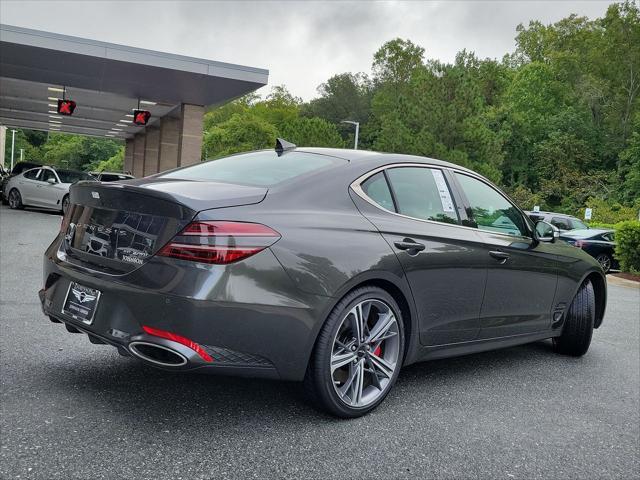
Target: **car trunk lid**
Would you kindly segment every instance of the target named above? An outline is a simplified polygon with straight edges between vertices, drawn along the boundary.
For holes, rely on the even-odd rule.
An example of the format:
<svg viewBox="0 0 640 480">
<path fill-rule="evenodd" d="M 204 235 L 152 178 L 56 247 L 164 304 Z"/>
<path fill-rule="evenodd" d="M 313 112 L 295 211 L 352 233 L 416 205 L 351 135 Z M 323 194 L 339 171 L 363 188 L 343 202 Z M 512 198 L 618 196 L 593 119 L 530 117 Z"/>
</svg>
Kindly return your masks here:
<svg viewBox="0 0 640 480">
<path fill-rule="evenodd" d="M 70 188 L 72 207 L 68 215 L 63 243 L 67 261 L 74 264 L 111 274 L 127 273 L 141 266 L 190 222 L 200 210 L 260 203 L 266 197 L 267 188 L 209 182 L 157 179 L 152 178 L 114 183 L 80 182 Z"/>
</svg>

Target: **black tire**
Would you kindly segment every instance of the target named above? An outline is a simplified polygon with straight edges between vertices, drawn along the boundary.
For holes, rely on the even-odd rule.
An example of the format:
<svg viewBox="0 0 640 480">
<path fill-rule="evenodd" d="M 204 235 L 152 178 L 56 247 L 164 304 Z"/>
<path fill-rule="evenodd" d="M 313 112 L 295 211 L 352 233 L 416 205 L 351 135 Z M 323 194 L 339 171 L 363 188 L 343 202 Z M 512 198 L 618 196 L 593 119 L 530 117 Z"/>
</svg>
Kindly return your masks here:
<svg viewBox="0 0 640 480">
<path fill-rule="evenodd" d="M 62 215 L 65 215 L 66 214 L 70 204 L 69 201 L 69 194 L 66 194 L 63 198 L 61 204 L 61 209 Z"/>
<path fill-rule="evenodd" d="M 555 351 L 561 354 L 579 357 L 583 355 L 588 351 L 591 342 L 595 318 L 595 295 L 593 287 L 590 281 L 586 281 L 580 288 L 571 304 L 560 336 L 553 338 L 553 344 Z"/>
<path fill-rule="evenodd" d="M 404 357 L 404 326 L 401 311 L 397 303 L 391 295 L 383 289 L 372 286 L 364 286 L 350 292 L 335 306 L 325 322 L 319 334 L 309 363 L 304 381 L 305 393 L 315 407 L 340 418 L 354 418 L 367 414 L 378 406 L 393 387 L 400 371 Z M 375 300 L 383 302 L 391 309 L 396 318 L 399 346 L 395 368 L 386 386 L 372 403 L 362 407 L 355 407 L 348 405 L 340 399 L 334 387 L 334 381 L 331 371 L 331 358 L 334 345 L 334 340 L 347 314 L 358 304 L 367 300 Z"/>
<path fill-rule="evenodd" d="M 612 258 L 609 254 L 605 253 L 600 253 L 602 254 L 597 255 L 596 260 L 598 261 L 602 268 L 604 273 L 608 273 L 611 269 L 613 263 L 613 259 Z"/>
<path fill-rule="evenodd" d="M 24 208 L 20 192 L 15 188 L 13 188 L 9 193 L 8 197 L 9 201 L 9 205 L 11 209 L 20 209 Z"/>
</svg>

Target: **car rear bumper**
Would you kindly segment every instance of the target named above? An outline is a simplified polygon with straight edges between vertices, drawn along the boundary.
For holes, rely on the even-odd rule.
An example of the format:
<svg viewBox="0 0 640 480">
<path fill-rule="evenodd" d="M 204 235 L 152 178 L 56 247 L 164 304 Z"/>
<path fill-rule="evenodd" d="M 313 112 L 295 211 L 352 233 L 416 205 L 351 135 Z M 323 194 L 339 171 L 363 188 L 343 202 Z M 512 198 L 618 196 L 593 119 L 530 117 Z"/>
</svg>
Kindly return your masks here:
<svg viewBox="0 0 640 480">
<path fill-rule="evenodd" d="M 118 276 L 104 274 L 66 262 L 57 238 L 44 255 L 44 287 L 39 293 L 43 313 L 55 321 L 62 322 L 79 331 L 90 335 L 95 344 L 102 342 L 118 348 L 121 353 L 133 356 L 152 366 L 178 371 L 200 371 L 210 373 L 298 380 L 303 378 L 319 325 L 331 303 L 331 298 L 306 294 L 297 290 L 273 254 L 268 249 L 239 263 L 224 266 L 196 264 L 174 259 L 154 258 L 133 272 Z M 62 308 L 72 281 L 102 292 L 92 321 L 89 325 L 64 313 Z M 168 350 L 176 355 L 170 365 L 154 362 L 155 355 L 146 359 L 135 346 L 147 344 Z M 147 333 L 142 326 L 175 334 L 197 343 L 211 360 L 180 342 Z"/>
</svg>

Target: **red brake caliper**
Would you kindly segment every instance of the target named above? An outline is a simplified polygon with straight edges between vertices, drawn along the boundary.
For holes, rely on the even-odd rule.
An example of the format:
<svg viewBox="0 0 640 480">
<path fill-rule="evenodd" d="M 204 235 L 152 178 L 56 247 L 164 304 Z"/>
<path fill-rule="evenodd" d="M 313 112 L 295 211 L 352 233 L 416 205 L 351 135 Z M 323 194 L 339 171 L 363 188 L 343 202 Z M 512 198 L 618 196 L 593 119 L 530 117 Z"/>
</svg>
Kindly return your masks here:
<svg viewBox="0 0 640 480">
<path fill-rule="evenodd" d="M 381 354 L 381 346 L 379 345 L 374 351 L 373 353 L 374 355 L 379 357 Z"/>
</svg>

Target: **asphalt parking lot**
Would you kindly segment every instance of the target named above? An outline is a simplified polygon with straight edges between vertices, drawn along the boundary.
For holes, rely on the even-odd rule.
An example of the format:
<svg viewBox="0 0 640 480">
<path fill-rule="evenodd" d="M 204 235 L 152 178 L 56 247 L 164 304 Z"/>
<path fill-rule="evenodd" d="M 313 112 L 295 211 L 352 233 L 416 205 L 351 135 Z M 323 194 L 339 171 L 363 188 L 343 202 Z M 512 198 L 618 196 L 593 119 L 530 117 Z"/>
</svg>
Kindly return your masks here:
<svg viewBox="0 0 640 480">
<path fill-rule="evenodd" d="M 41 313 L 36 293 L 41 284 L 41 255 L 61 223 L 60 215 L 31 211 L 15 211 L 0 207 L 0 293 L 1 429 L 0 478 L 103 479 L 329 478 L 626 478 L 640 478 L 640 289 L 610 285 L 608 310 L 602 327 L 596 331 L 590 352 L 580 359 L 556 356 L 547 342 L 407 367 L 383 406 L 364 418 L 341 422 L 310 409 L 297 384 L 199 375 L 179 375 L 156 370 L 121 356 L 111 347 L 91 344 L 84 335 L 66 333 L 63 325 L 50 323 Z"/>
</svg>

